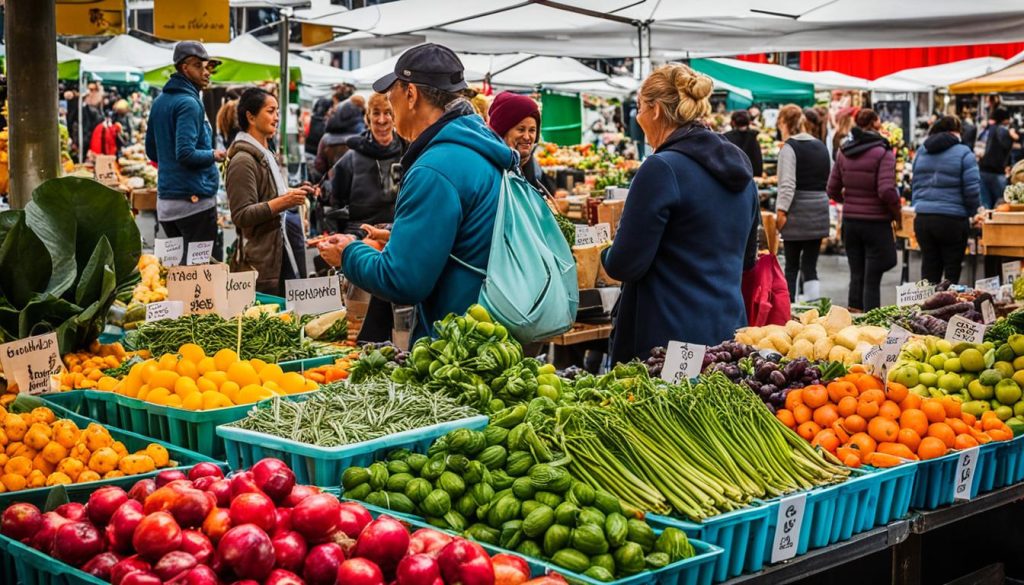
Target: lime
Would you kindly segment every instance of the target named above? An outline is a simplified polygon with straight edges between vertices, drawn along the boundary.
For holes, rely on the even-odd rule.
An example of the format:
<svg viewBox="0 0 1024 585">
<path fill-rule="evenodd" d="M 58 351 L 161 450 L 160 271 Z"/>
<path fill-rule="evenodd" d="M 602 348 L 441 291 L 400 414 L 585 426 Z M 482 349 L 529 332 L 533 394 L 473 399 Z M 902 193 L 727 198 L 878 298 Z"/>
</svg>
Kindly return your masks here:
<svg viewBox="0 0 1024 585">
<path fill-rule="evenodd" d="M 994 410 L 998 418 L 1003 421 L 1007 420 L 1013 416 L 1013 411 L 1011 407 L 1004 405 L 1002 405 Z"/>
<path fill-rule="evenodd" d="M 995 395 L 998 401 L 1005 405 L 1012 405 L 1021 399 L 1022 395 L 1021 388 L 1011 379 L 1003 379 L 995 386 Z"/>
<path fill-rule="evenodd" d="M 968 388 L 969 393 L 974 400 L 990 400 L 994 395 L 994 387 L 982 385 L 978 379 L 969 383 Z"/>
<path fill-rule="evenodd" d="M 999 371 L 995 369 L 986 369 L 979 375 L 978 380 L 983 385 L 993 386 L 999 383 L 1003 378 L 1003 374 Z"/>
<path fill-rule="evenodd" d="M 963 370 L 970 372 L 980 372 L 985 369 L 985 361 L 982 352 L 973 348 L 965 349 L 960 355 L 959 360 Z"/>
<path fill-rule="evenodd" d="M 938 387 L 946 392 L 953 393 L 960 391 L 963 387 L 963 381 L 960 375 L 952 373 L 947 373 L 940 377 L 938 381 Z"/>
</svg>

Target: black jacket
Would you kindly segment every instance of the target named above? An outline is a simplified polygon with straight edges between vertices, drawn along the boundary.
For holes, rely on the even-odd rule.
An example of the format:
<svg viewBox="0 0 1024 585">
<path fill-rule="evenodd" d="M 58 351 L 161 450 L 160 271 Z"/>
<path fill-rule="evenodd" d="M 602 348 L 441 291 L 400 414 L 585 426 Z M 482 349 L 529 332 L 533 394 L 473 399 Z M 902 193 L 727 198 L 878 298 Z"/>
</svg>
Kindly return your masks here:
<svg viewBox="0 0 1024 585">
<path fill-rule="evenodd" d="M 349 138 L 346 144 L 350 150 L 335 164 L 331 193 L 332 205 L 337 208 L 349 208 L 348 232 L 357 229 L 362 223 L 371 224 L 391 223 L 394 219 L 398 187 L 392 172 L 392 166 L 400 161 L 407 146 L 397 134 L 387 147 L 380 146 L 368 130 L 362 134 Z"/>
<path fill-rule="evenodd" d="M 743 130 L 730 130 L 724 134 L 725 138 L 738 147 L 747 155 L 751 165 L 754 177 L 760 177 L 763 173 L 763 162 L 761 150 L 759 143 L 757 139 L 758 131 L 750 128 Z"/>
</svg>

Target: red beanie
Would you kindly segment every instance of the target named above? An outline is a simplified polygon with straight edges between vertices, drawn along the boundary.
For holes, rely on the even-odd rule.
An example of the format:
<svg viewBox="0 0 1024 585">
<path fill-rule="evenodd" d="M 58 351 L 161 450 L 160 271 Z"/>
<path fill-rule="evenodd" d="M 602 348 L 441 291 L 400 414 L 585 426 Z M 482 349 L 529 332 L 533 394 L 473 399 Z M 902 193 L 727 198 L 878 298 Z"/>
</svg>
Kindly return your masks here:
<svg viewBox="0 0 1024 585">
<path fill-rule="evenodd" d="M 532 117 L 536 120 L 539 129 L 541 122 L 540 112 L 537 103 L 529 97 L 506 91 L 497 95 L 493 101 L 488 112 L 490 126 L 502 139 L 507 132 L 525 118 Z"/>
</svg>

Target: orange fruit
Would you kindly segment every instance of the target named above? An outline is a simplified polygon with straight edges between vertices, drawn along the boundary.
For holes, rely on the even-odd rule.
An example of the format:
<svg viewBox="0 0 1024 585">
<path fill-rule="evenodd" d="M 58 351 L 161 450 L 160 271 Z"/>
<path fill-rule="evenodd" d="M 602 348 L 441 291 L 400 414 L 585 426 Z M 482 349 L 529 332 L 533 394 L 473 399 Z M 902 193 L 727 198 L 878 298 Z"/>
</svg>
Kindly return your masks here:
<svg viewBox="0 0 1024 585">
<path fill-rule="evenodd" d="M 884 442 L 878 444 L 876 451 L 878 452 L 896 456 L 904 459 L 915 460 L 918 458 L 917 456 L 908 446 L 898 442 Z"/>
<path fill-rule="evenodd" d="M 826 388 L 823 386 L 817 384 L 815 385 L 808 386 L 802 389 L 802 399 L 805 405 L 812 409 L 816 409 L 824 405 L 828 400 L 828 394 Z"/>
<path fill-rule="evenodd" d="M 868 420 L 872 419 L 878 415 L 880 404 L 878 402 L 863 400 L 863 398 L 859 401 L 856 413 L 865 419 Z"/>
<path fill-rule="evenodd" d="M 872 389 L 881 391 L 883 385 L 880 379 L 870 374 L 859 374 L 853 381 L 861 393 L 862 395 L 865 391 L 874 390 Z"/>
<path fill-rule="evenodd" d="M 886 442 L 893 442 L 897 440 L 899 431 L 899 427 L 894 421 L 879 416 L 872 419 L 868 425 L 868 434 L 879 443 Z"/>
<path fill-rule="evenodd" d="M 865 463 L 875 467 L 884 468 L 897 466 L 903 463 L 903 460 L 896 456 L 887 453 L 873 452 L 865 459 Z"/>
<path fill-rule="evenodd" d="M 776 412 L 776 418 L 786 426 L 790 428 L 795 428 L 796 425 L 794 415 L 790 410 L 786 409 L 781 409 Z"/>
<path fill-rule="evenodd" d="M 900 417 L 901 411 L 897 403 L 891 400 L 885 400 L 879 408 L 879 412 L 878 416 L 895 421 Z"/>
<path fill-rule="evenodd" d="M 812 446 L 820 446 L 826 450 L 833 453 L 838 449 L 840 443 L 839 440 L 835 434 L 831 429 L 825 429 L 818 432 L 812 441 Z"/>
<path fill-rule="evenodd" d="M 911 429 L 920 436 L 924 436 L 927 432 L 929 422 L 927 417 L 923 411 L 916 409 L 909 409 L 902 412 L 900 416 L 899 423 L 902 428 Z"/>
<path fill-rule="evenodd" d="M 821 427 L 812 421 L 807 421 L 800 424 L 797 428 L 797 433 L 803 438 L 808 441 L 810 441 L 821 431 Z"/>
<path fill-rule="evenodd" d="M 802 397 L 802 389 L 795 389 L 786 394 L 785 401 L 785 408 L 791 411 L 795 411 L 796 406 L 803 404 Z"/>
<path fill-rule="evenodd" d="M 857 399 L 852 396 L 844 396 L 837 402 L 837 410 L 840 416 L 846 417 L 855 414 L 858 403 Z"/>
<path fill-rule="evenodd" d="M 946 418 L 945 423 L 949 425 L 957 435 L 967 433 L 969 434 L 970 427 L 962 420 L 958 418 Z"/>
<path fill-rule="evenodd" d="M 794 417 L 797 424 L 801 424 L 808 421 L 812 419 L 812 411 L 809 407 L 804 404 L 798 404 L 793 410 Z"/>
<path fill-rule="evenodd" d="M 927 436 L 937 438 L 943 442 L 947 448 L 952 448 L 955 442 L 956 434 L 950 426 L 943 422 L 937 422 L 930 425 L 928 431 Z"/>
<path fill-rule="evenodd" d="M 977 421 L 976 417 L 974 415 L 967 413 L 962 413 L 960 417 L 967 425 L 973 427 Z"/>
<path fill-rule="evenodd" d="M 917 450 L 921 441 L 921 438 L 919 434 L 910 428 L 904 428 L 899 431 L 897 440 L 900 443 L 908 447 L 911 451 L 916 453 Z"/>
<path fill-rule="evenodd" d="M 946 413 L 946 416 L 950 418 L 960 418 L 962 413 L 961 408 L 961 401 L 951 396 L 946 396 L 939 399 Z"/>
<path fill-rule="evenodd" d="M 854 414 L 844 418 L 844 428 L 851 433 L 859 433 L 863 431 L 867 428 L 867 422 L 861 415 Z"/>
<path fill-rule="evenodd" d="M 954 444 L 954 448 L 959 450 L 963 450 L 974 447 L 979 445 L 978 441 L 969 434 L 961 434 L 956 437 Z"/>
<path fill-rule="evenodd" d="M 829 427 L 840 417 L 835 406 L 830 404 L 824 404 L 816 409 L 813 414 L 812 420 L 823 428 Z"/>
<path fill-rule="evenodd" d="M 855 433 L 857 434 L 852 435 L 847 445 L 856 449 L 861 453 L 862 457 L 867 454 L 875 451 L 877 442 L 866 433 L 862 432 Z"/>
<path fill-rule="evenodd" d="M 1007 441 L 1013 438 L 1012 431 L 1007 430 L 999 428 L 995 428 L 986 432 L 991 439 L 997 441 Z"/>
<path fill-rule="evenodd" d="M 827 387 L 828 394 L 831 401 L 838 404 L 845 398 L 856 398 L 859 392 L 855 384 L 848 381 L 840 380 L 836 380 L 829 383 Z"/>
<path fill-rule="evenodd" d="M 927 399 L 922 402 L 921 409 L 925 414 L 930 423 L 939 423 L 944 421 L 947 416 L 945 409 L 940 401 L 933 399 Z"/>
<path fill-rule="evenodd" d="M 908 393 L 904 400 L 899 403 L 901 410 L 915 409 L 919 409 L 923 399 L 922 397 L 914 393 Z"/>
<path fill-rule="evenodd" d="M 921 460 L 928 460 L 944 456 L 948 450 L 946 444 L 941 440 L 937 438 L 929 436 L 922 439 L 917 453 Z"/>
<path fill-rule="evenodd" d="M 893 382 L 889 382 L 884 393 L 888 399 L 896 403 L 903 401 L 909 394 L 907 387 L 901 384 Z"/>
</svg>

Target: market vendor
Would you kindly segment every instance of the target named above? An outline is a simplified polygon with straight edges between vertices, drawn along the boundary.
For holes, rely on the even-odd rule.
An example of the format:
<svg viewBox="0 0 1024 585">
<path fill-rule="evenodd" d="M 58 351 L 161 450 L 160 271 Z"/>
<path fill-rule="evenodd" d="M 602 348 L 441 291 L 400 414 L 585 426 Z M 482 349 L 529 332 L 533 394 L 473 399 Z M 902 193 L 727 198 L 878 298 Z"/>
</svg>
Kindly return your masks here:
<svg viewBox="0 0 1024 585">
<path fill-rule="evenodd" d="M 742 272 L 752 267 L 756 258 L 759 200 L 749 160 L 742 150 L 700 123 L 711 110 L 709 99 L 713 86 L 712 79 L 678 63 L 659 67 L 643 82 L 638 98 L 638 121 L 655 153 L 645 160 L 633 179 L 613 245 L 604 253 L 603 262 L 608 275 L 624 283 L 614 318 L 611 346 L 612 363 L 647 357 L 652 348 L 665 345 L 671 340 L 711 345 L 732 337 L 747 321 L 741 289 Z"/>
<path fill-rule="evenodd" d="M 515 165 L 516 156 L 487 126 L 461 94 L 466 87 L 463 65 L 454 52 L 443 46 L 429 43 L 408 49 L 396 62 L 395 71 L 374 83 L 374 91 L 387 94 L 393 109 L 396 132 L 411 143 L 401 162 L 404 173 L 397 201 L 393 231 L 383 252 L 349 235 L 336 235 L 320 244 L 320 254 L 329 265 L 340 267 L 350 281 L 359 287 L 394 303 L 418 305 L 415 338 L 427 335 L 431 324 L 449 313 L 464 313 L 479 297 L 484 278 L 470 267 L 486 270 L 503 172 Z"/>
<path fill-rule="evenodd" d="M 519 165 L 527 181 L 543 193 L 547 191 L 540 181 L 542 171 L 533 156 L 538 139 L 541 120 L 539 107 L 535 101 L 527 96 L 506 91 L 497 95 L 491 104 L 488 113 L 488 124 L 507 144 L 519 154 Z"/>
</svg>

